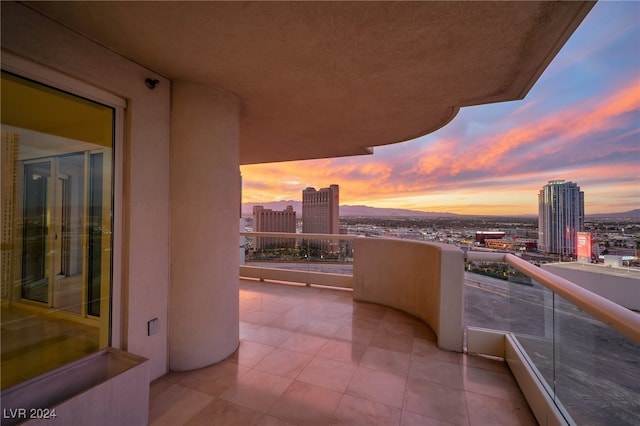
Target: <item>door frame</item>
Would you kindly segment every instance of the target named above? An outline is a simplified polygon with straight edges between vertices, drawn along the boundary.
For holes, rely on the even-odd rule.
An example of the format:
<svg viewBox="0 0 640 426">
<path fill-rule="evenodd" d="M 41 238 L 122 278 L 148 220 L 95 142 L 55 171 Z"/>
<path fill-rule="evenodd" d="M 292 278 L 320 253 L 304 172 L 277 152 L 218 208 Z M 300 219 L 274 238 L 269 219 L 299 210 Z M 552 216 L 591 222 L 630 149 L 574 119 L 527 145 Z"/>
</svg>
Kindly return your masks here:
<svg viewBox="0 0 640 426">
<path fill-rule="evenodd" d="M 107 336 L 101 336 L 101 345 L 105 339 L 108 345 L 115 348 L 122 349 L 124 344 L 124 328 L 126 324 L 124 318 L 126 307 L 123 301 L 123 255 L 124 241 L 123 236 L 124 222 L 123 209 L 124 195 L 124 145 L 125 113 L 127 106 L 127 101 L 123 98 L 65 74 L 3 50 L 1 55 L 2 69 L 32 80 L 110 107 L 114 110 L 113 130 L 114 140 L 114 145 L 111 151 L 112 159 L 112 227 L 112 255 L 111 259 L 110 314 L 104 316 L 110 321 Z M 77 318 L 77 314 L 68 316 Z"/>
</svg>

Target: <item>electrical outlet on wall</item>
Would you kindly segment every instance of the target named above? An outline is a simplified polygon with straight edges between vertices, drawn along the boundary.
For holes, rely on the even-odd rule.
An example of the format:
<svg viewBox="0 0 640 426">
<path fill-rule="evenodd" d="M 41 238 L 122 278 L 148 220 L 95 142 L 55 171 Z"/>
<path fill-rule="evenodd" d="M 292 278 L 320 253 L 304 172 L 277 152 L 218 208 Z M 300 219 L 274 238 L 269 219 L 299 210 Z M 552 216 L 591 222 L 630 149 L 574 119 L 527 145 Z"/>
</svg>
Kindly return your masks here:
<svg viewBox="0 0 640 426">
<path fill-rule="evenodd" d="M 148 336 L 150 336 L 157 333 L 159 328 L 159 321 L 158 317 L 148 321 Z"/>
</svg>

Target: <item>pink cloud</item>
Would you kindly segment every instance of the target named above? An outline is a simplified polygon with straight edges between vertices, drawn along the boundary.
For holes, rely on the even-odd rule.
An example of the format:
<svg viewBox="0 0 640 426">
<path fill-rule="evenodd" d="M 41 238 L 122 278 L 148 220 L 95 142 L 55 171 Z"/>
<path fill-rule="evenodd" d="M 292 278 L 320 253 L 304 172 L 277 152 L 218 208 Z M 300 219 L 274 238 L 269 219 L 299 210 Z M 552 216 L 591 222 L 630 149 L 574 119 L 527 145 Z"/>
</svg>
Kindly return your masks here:
<svg viewBox="0 0 640 426">
<path fill-rule="evenodd" d="M 416 172 L 443 177 L 454 176 L 463 171 L 483 171 L 489 174 L 499 174 L 522 167 L 524 160 L 529 161 L 539 156 L 548 156 L 565 149 L 569 145 L 576 145 L 582 143 L 582 139 L 598 133 L 628 125 L 619 118 L 628 112 L 640 112 L 640 81 L 634 81 L 607 98 L 603 99 L 596 98 L 550 116 L 536 119 L 501 133 L 482 138 L 465 149 L 460 149 L 461 144 L 446 140 L 439 140 L 421 153 L 423 157 L 415 168 Z M 530 152 L 518 159 L 511 154 L 521 148 L 528 148 Z"/>
<path fill-rule="evenodd" d="M 614 142 L 638 135 L 638 117 L 640 113 L 640 80 L 636 79 L 620 88 L 607 97 L 596 97 L 566 109 L 541 117 L 529 116 L 528 107 L 522 107 L 508 116 L 510 121 L 518 120 L 525 122 L 510 129 L 498 130 L 500 123 L 496 123 L 497 133 L 472 140 L 470 135 L 443 138 L 431 137 L 432 142 L 427 146 L 420 146 L 425 142 L 408 142 L 397 147 L 388 147 L 383 150 L 386 155 L 268 164 L 243 167 L 245 200 L 250 196 L 268 200 L 289 198 L 298 199 L 303 188 L 309 185 L 318 187 L 336 183 L 342 185 L 341 196 L 343 204 L 386 197 L 406 197 L 465 188 L 477 191 L 490 191 L 496 187 L 507 193 L 510 187 L 526 186 L 534 198 L 540 187 L 556 173 L 569 180 L 588 182 L 591 176 L 612 176 L 611 164 L 603 165 L 590 164 L 620 153 L 628 153 L 628 163 L 615 164 L 615 176 L 625 173 L 638 179 L 638 167 L 632 160 L 638 158 L 640 147 Z M 540 166 L 555 158 L 562 158 L 555 172 Z M 597 142 L 597 135 L 613 130 L 617 131 L 604 144 Z M 494 192 L 495 197 L 502 195 Z"/>
</svg>

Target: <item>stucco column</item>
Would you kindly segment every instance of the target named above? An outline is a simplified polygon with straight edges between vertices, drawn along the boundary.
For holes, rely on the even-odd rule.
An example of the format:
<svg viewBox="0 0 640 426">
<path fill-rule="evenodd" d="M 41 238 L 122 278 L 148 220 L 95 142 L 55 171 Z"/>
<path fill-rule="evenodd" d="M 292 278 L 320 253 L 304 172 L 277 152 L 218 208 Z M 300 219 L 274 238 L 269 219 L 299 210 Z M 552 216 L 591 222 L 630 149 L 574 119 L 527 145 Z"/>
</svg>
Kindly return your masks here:
<svg viewBox="0 0 640 426">
<path fill-rule="evenodd" d="M 226 92 L 187 82 L 173 82 L 172 90 L 170 179 L 171 183 L 171 275 L 169 306 L 169 365 L 171 370 L 191 370 L 218 362 L 234 352 L 239 343 L 239 283 L 238 222 L 240 195 L 238 123 L 239 119 L 238 99 Z"/>
</svg>

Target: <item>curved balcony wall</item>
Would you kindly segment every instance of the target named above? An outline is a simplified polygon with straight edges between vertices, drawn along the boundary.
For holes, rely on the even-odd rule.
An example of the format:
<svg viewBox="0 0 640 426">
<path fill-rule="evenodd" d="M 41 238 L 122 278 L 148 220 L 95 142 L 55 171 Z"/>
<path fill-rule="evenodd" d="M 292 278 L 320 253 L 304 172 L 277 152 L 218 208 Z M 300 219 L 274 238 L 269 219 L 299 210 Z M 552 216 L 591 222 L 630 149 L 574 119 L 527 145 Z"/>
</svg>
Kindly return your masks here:
<svg viewBox="0 0 640 426">
<path fill-rule="evenodd" d="M 284 239 L 319 239 L 325 241 L 348 241 L 352 243 L 352 250 L 353 274 L 349 275 L 286 269 L 273 266 L 280 264 L 272 263 L 266 267 L 259 262 L 253 262 L 256 266 L 240 265 L 241 277 L 339 287 L 354 289 L 353 300 L 375 303 L 398 309 L 415 316 L 430 326 L 437 336 L 438 345 L 441 349 L 463 352 L 463 318 L 464 254 L 458 247 L 443 244 L 393 239 L 364 238 L 352 235 L 302 234 L 240 232 L 241 238 L 255 238 L 264 237 Z"/>
<path fill-rule="evenodd" d="M 385 239 L 355 239 L 354 244 L 354 300 L 377 303 L 404 311 L 416 316 L 429 325 L 436 334 L 438 346 L 442 349 L 463 352 L 463 290 L 464 280 L 462 267 L 464 260 L 463 252 L 456 247 L 442 244 L 413 241 Z"/>
</svg>

